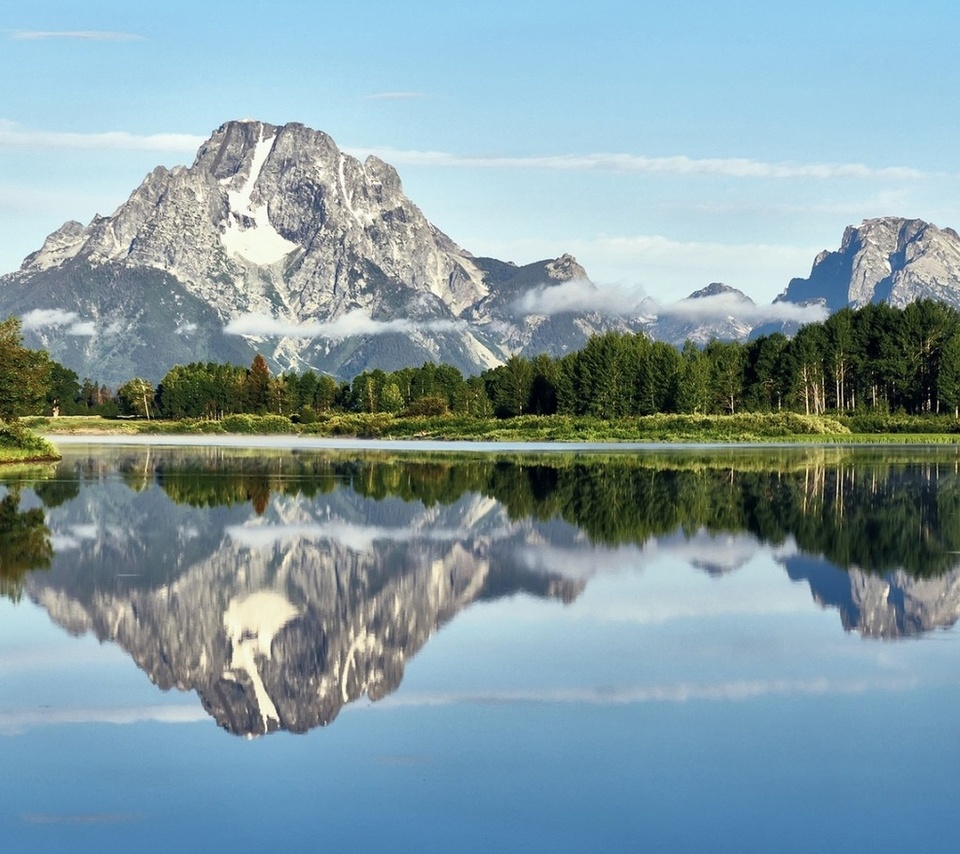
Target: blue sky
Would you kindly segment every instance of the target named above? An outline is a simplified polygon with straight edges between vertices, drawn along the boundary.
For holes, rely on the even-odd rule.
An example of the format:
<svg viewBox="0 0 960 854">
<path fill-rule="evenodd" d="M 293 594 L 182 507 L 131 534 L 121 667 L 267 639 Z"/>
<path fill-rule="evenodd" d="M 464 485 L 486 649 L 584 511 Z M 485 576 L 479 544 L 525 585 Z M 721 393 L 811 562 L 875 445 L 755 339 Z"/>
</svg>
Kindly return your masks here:
<svg viewBox="0 0 960 854">
<path fill-rule="evenodd" d="M 817 251 L 838 246 L 845 226 L 869 217 L 897 214 L 960 228 L 960 170 L 956 165 L 959 115 L 953 102 L 960 70 L 956 39 L 960 8 L 949 3 L 809 2 L 788 6 L 757 2 L 480 2 L 469 4 L 360 0 L 350 3 L 235 0 L 231 3 L 7 0 L 0 15 L 0 272 L 10 272 L 63 221 L 111 213 L 156 164 L 191 163 L 198 144 L 227 119 L 257 118 L 278 124 L 294 120 L 325 131 L 352 154 L 375 152 L 398 167 L 406 191 L 432 221 L 468 250 L 523 263 L 572 251 L 600 286 L 643 292 L 663 301 L 678 298 L 712 281 L 723 281 L 767 302 L 794 276 L 806 275 Z"/>
</svg>

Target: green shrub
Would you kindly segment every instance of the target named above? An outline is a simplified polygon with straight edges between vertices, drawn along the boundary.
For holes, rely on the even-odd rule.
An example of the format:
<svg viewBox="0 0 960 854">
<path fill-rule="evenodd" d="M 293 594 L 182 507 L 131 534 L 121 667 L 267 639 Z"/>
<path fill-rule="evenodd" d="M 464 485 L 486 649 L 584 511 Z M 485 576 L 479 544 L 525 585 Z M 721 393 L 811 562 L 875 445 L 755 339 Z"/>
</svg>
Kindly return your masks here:
<svg viewBox="0 0 960 854">
<path fill-rule="evenodd" d="M 224 432 L 231 433 L 252 435 L 261 434 L 286 434 L 295 432 L 295 428 L 288 417 L 276 415 L 264 415 L 260 416 L 245 414 L 235 414 L 224 417 L 220 423 Z"/>
<path fill-rule="evenodd" d="M 437 417 L 447 415 L 449 411 L 448 401 L 443 397 L 439 396 L 425 396 L 413 400 L 401 414 L 404 417 Z"/>
<path fill-rule="evenodd" d="M 297 423 L 306 425 L 316 423 L 318 419 L 315 411 L 312 406 L 307 405 L 302 407 L 293 420 Z"/>
<path fill-rule="evenodd" d="M 861 434 L 943 434 L 960 433 L 960 422 L 951 415 L 916 415 L 877 413 L 867 413 L 847 417 L 845 421 L 851 432 Z"/>
<path fill-rule="evenodd" d="M 59 455 L 53 445 L 42 437 L 35 434 L 18 422 L 0 422 L 0 458 L 8 458 L 14 460 L 21 460 L 34 458 L 53 459 L 58 459 Z"/>
</svg>

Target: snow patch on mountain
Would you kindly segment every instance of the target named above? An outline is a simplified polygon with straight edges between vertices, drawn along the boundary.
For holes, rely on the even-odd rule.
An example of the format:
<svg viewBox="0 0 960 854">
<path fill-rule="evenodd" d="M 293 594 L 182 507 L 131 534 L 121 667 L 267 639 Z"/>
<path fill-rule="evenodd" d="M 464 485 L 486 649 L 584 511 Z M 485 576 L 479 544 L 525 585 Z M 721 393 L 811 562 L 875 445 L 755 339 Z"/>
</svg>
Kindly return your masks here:
<svg viewBox="0 0 960 854">
<path fill-rule="evenodd" d="M 259 139 L 254 148 L 249 175 L 240 189 L 228 191 L 229 211 L 225 229 L 221 236 L 222 244 L 229 255 L 241 257 L 256 265 L 270 265 L 278 262 L 298 248 L 297 244 L 284 238 L 270 223 L 267 202 L 254 205 L 253 198 L 259 178 L 273 146 L 274 137 L 264 138 L 264 130 L 261 126 Z M 220 184 L 229 184 L 231 179 L 224 179 Z"/>
<path fill-rule="evenodd" d="M 346 156 L 341 152 L 339 159 L 338 168 L 338 175 L 339 187 L 344 205 L 350 214 L 361 227 L 366 227 L 373 224 L 375 220 L 374 216 L 368 212 L 359 213 L 353 206 L 346 184 L 345 173 Z"/>
</svg>

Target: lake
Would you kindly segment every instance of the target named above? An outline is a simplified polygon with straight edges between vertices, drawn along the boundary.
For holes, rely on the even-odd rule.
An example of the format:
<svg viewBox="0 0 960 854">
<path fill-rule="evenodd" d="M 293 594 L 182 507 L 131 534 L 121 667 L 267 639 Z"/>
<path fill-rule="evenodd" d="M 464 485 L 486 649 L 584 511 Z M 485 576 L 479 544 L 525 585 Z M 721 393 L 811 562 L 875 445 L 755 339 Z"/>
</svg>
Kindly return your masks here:
<svg viewBox="0 0 960 854">
<path fill-rule="evenodd" d="M 0 847 L 7 852 L 220 850 L 567 851 L 763 852 L 948 850 L 955 835 L 960 749 L 955 723 L 960 697 L 960 454 L 956 448 L 493 448 L 342 445 L 257 448 L 157 444 L 95 445 L 71 442 L 58 466 L 0 469 Z"/>
</svg>

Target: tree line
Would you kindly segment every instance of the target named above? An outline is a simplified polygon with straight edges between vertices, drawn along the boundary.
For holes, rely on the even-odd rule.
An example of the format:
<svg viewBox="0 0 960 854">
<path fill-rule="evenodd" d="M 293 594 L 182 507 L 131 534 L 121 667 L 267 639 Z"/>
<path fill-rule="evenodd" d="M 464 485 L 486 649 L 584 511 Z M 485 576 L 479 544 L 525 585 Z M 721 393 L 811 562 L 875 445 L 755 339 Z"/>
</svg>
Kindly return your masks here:
<svg viewBox="0 0 960 854">
<path fill-rule="evenodd" d="M 586 415 L 607 419 L 662 413 L 712 414 L 787 410 L 809 414 L 882 412 L 949 413 L 960 418 L 960 312 L 944 303 L 921 299 L 901 309 L 883 303 L 839 310 L 824 321 L 803 326 L 791 338 L 777 331 L 746 342 L 713 340 L 702 349 L 688 341 L 681 349 L 640 335 L 612 332 L 592 337 L 582 349 L 562 357 L 513 355 L 505 364 L 468 378 L 451 365 L 428 363 L 391 372 L 370 369 L 347 381 L 313 371 L 273 373 L 259 353 L 249 367 L 215 363 L 176 365 L 156 385 L 137 377 L 112 391 L 42 356 L 25 356 L 19 344 L 19 324 L 12 318 L 0 326 L 0 418 L 16 411 L 58 410 L 63 414 L 93 413 L 181 419 L 219 419 L 232 414 L 276 414 L 309 423 L 331 412 L 390 413 L 417 416 L 456 414 L 473 416 Z M 29 374 L 35 381 L 21 382 Z"/>
</svg>

